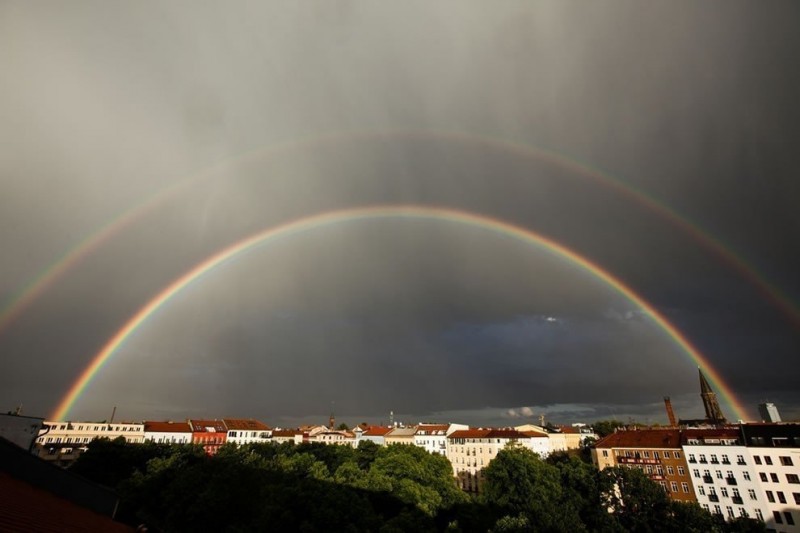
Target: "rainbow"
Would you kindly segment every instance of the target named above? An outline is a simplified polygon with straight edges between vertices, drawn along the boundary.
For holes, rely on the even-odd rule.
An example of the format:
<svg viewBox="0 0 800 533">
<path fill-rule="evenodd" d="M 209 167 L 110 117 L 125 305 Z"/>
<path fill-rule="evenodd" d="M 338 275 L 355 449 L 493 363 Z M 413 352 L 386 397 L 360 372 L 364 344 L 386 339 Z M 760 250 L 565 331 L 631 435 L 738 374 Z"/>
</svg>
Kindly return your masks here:
<svg viewBox="0 0 800 533">
<path fill-rule="evenodd" d="M 0 310 L 0 334 L 17 317 L 68 271 L 110 239 L 180 191 L 223 172 L 226 168 L 296 149 L 306 149 L 328 143 L 372 140 L 425 139 L 474 144 L 520 157 L 542 161 L 570 172 L 608 188 L 666 220 L 693 238 L 695 242 L 714 254 L 755 287 L 764 298 L 775 306 L 796 326 L 800 326 L 800 308 L 753 267 L 728 247 L 675 211 L 641 191 L 601 171 L 575 159 L 548 149 L 518 143 L 514 141 L 463 132 L 424 130 L 398 130 L 377 132 L 341 132 L 293 140 L 251 150 L 228 158 L 206 170 L 196 173 L 153 195 L 123 213 L 87 237 L 34 277 L 22 290 L 17 292 Z"/>
<path fill-rule="evenodd" d="M 699 351 L 669 320 L 625 283 L 601 267 L 558 242 L 524 227 L 484 215 L 443 207 L 411 205 L 389 205 L 352 208 L 312 215 L 269 228 L 238 241 L 209 257 L 168 285 L 125 323 L 95 356 L 70 388 L 51 415 L 51 419 L 65 420 L 74 405 L 103 366 L 134 332 L 172 298 L 188 286 L 219 266 L 229 262 L 245 252 L 278 240 L 328 226 L 349 222 L 379 219 L 417 219 L 450 222 L 477 228 L 514 239 L 544 250 L 581 268 L 621 294 L 647 314 L 704 372 L 738 419 L 747 419 L 747 411 L 736 398 L 732 390 L 724 382 L 719 374 Z"/>
</svg>

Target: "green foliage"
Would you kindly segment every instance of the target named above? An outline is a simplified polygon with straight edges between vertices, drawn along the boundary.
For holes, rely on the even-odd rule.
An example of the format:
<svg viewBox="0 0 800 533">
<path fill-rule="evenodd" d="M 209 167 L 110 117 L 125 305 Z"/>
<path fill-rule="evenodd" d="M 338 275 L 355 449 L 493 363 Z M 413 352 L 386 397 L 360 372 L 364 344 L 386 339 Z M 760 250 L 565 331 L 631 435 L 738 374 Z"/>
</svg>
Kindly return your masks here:
<svg viewBox="0 0 800 533">
<path fill-rule="evenodd" d="M 70 468 L 71 471 L 97 483 L 114 488 L 121 482 L 128 478 L 137 470 L 144 470 L 149 460 L 158 457 L 164 457 L 170 454 L 170 444 L 157 444 L 150 441 L 138 444 L 128 444 L 122 436 L 114 440 L 102 439 L 96 439 L 88 444 L 88 450 L 82 454 Z"/>
<path fill-rule="evenodd" d="M 508 515 L 526 517 L 535 530 L 549 531 L 556 530 L 567 515 L 569 524 L 575 523 L 574 510 L 567 510 L 566 516 L 558 506 L 562 498 L 562 491 L 559 469 L 541 460 L 538 455 L 526 448 L 519 446 L 510 446 L 500 451 L 484 471 L 484 497 L 487 502 L 505 511 Z"/>
<path fill-rule="evenodd" d="M 614 432 L 615 429 L 623 427 L 627 424 L 618 420 L 612 419 L 610 420 L 605 420 L 597 421 L 592 424 L 592 427 L 595 433 L 601 438 L 602 438 Z"/>
</svg>

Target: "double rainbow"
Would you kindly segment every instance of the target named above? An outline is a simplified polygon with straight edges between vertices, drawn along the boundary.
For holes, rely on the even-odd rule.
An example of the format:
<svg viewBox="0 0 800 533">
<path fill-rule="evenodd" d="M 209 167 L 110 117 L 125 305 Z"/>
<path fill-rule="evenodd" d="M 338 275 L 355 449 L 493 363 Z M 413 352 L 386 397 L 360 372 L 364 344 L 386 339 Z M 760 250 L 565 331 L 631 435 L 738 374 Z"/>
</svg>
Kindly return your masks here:
<svg viewBox="0 0 800 533">
<path fill-rule="evenodd" d="M 415 219 L 448 222 L 481 229 L 517 240 L 540 249 L 579 267 L 622 295 L 646 313 L 663 332 L 693 361 L 701 368 L 721 397 L 731 408 L 738 419 L 747 419 L 747 410 L 736 398 L 733 392 L 698 349 L 660 312 L 621 280 L 580 254 L 549 238 L 524 227 L 496 218 L 451 208 L 413 205 L 391 205 L 351 208 L 312 215 L 266 229 L 243 239 L 212 255 L 172 282 L 140 309 L 100 350 L 69 389 L 52 414 L 51 419 L 66 420 L 70 411 L 104 365 L 131 335 L 174 296 L 216 268 L 233 260 L 245 252 L 278 240 L 328 226 L 349 222 L 379 219 Z"/>
</svg>

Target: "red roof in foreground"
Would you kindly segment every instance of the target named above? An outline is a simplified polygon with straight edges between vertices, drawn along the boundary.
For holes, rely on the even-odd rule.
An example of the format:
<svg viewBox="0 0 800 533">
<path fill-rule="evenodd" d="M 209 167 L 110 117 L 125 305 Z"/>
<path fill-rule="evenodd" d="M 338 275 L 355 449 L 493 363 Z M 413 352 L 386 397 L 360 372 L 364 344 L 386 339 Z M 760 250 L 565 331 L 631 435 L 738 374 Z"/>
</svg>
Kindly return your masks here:
<svg viewBox="0 0 800 533">
<path fill-rule="evenodd" d="M 134 528 L 114 521 L 108 517 L 91 511 L 36 487 L 0 472 L 0 532 L 26 532 L 35 531 L 39 532 L 88 531 L 100 531 L 113 533 L 133 532 Z"/>
<path fill-rule="evenodd" d="M 595 448 L 681 448 L 681 434 L 679 430 L 673 429 L 638 429 L 640 430 L 618 431 L 611 434 L 597 442 Z"/>
<path fill-rule="evenodd" d="M 144 421 L 144 432 L 182 432 L 191 433 L 192 430 L 188 423 L 184 422 L 160 421 Z"/>
</svg>

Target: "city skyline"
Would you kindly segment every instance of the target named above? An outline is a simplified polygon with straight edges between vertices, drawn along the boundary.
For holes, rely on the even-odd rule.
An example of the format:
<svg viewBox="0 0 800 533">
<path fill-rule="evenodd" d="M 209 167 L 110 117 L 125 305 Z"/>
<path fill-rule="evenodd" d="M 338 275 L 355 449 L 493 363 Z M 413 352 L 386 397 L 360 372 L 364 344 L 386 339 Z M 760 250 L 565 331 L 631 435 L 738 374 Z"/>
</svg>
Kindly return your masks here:
<svg viewBox="0 0 800 533">
<path fill-rule="evenodd" d="M 800 348 L 800 251 L 798 94 L 796 5 L 760 9 L 746 4 L 725 13 L 692 4 L 598 7 L 553 4 L 505 6 L 326 6 L 113 6 L 86 1 L 78 6 L 7 4 L 0 8 L 0 48 L 5 59 L 0 92 L 0 316 L 0 404 L 45 417 L 70 404 L 70 418 L 103 419 L 115 405 L 128 420 L 154 412 L 296 420 L 326 415 L 331 401 L 343 418 L 379 420 L 391 410 L 414 421 L 461 414 L 472 425 L 503 425 L 545 414 L 564 422 L 617 418 L 666 420 L 661 397 L 670 396 L 679 418 L 702 417 L 695 371 L 701 364 L 716 388 L 725 417 L 735 421 L 738 403 L 756 420 L 758 403 L 773 401 L 786 421 L 800 419 L 800 395 L 793 380 Z M 406 213 L 398 216 L 352 217 L 308 228 L 301 222 L 366 209 Z"/>
</svg>

